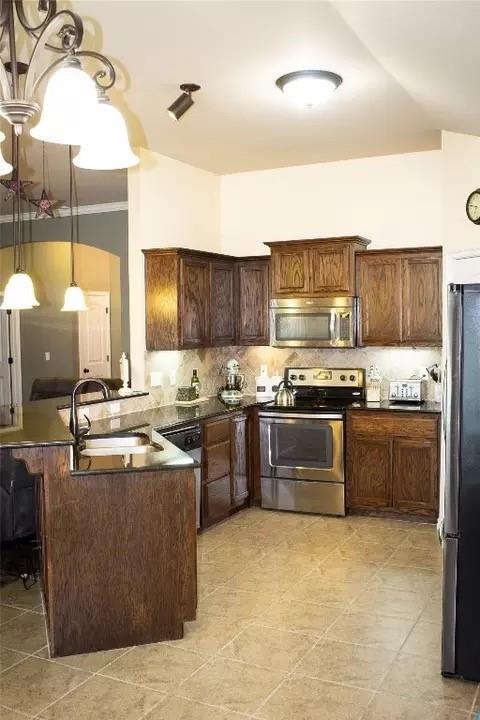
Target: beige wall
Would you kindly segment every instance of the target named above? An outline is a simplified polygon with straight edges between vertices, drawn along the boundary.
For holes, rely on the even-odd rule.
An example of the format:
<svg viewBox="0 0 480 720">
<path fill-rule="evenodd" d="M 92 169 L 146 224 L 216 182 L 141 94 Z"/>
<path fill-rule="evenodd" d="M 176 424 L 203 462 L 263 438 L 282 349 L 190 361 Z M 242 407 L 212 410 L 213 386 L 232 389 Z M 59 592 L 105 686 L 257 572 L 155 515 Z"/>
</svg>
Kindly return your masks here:
<svg viewBox="0 0 480 720">
<path fill-rule="evenodd" d="M 128 172 L 129 219 L 129 270 L 132 386 L 139 389 L 145 386 L 145 328 L 144 263 L 142 249 L 160 247 L 176 246 L 215 251 L 220 251 L 220 177 L 214 174 L 139 147 L 140 164 Z"/>
<path fill-rule="evenodd" d="M 444 234 L 443 243 L 445 247 L 445 252 L 452 252 L 476 248 L 480 248 L 480 228 L 468 220 L 465 210 L 466 201 L 468 196 L 472 191 L 480 186 L 480 137 L 443 131 L 442 136 L 442 150 L 444 195 L 443 212 Z"/>
<path fill-rule="evenodd" d="M 37 377 L 78 377 L 78 332 L 77 313 L 61 313 L 65 290 L 70 282 L 70 246 L 68 242 L 38 242 L 25 244 L 26 267 L 32 278 L 40 306 L 31 310 L 21 310 L 20 317 L 23 397 L 25 402 L 29 398 L 33 379 Z M 112 376 L 119 377 L 119 359 L 121 352 L 121 305 L 120 282 L 120 258 L 104 251 L 90 246 L 76 245 L 76 282 L 86 291 L 108 291 L 111 295 Z M 13 248 L 2 248 L 0 252 L 0 288 L 4 288 L 13 268 Z M 45 360 L 46 351 L 50 352 L 50 361 Z"/>
<path fill-rule="evenodd" d="M 222 248 L 224 252 L 241 255 L 267 253 L 264 241 L 272 241 L 359 234 L 372 240 L 371 248 L 430 245 L 440 245 L 442 241 L 442 154 L 440 150 L 432 151 L 309 165 L 223 176 L 221 182 Z"/>
</svg>

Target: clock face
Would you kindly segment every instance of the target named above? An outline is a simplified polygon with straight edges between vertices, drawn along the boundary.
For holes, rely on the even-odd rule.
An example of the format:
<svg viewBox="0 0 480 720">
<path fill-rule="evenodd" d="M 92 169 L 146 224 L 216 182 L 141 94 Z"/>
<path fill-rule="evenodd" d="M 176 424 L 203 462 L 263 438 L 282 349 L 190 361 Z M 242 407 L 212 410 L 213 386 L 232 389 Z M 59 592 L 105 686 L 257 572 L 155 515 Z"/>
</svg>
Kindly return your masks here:
<svg viewBox="0 0 480 720">
<path fill-rule="evenodd" d="M 480 188 L 471 193 L 467 199 L 466 210 L 468 218 L 474 223 L 480 225 Z"/>
</svg>

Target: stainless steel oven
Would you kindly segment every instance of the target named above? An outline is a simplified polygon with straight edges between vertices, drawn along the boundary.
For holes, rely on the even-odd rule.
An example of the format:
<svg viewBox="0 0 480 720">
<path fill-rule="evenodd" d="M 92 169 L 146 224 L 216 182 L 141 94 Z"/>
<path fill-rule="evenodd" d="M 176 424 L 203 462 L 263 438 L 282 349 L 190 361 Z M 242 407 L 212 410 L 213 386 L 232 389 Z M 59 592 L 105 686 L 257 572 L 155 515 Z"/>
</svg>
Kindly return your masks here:
<svg viewBox="0 0 480 720">
<path fill-rule="evenodd" d="M 350 297 L 331 297 L 327 298 L 272 299 L 270 303 L 270 323 L 271 345 L 278 347 L 354 347 L 356 338 L 356 298 Z"/>
<path fill-rule="evenodd" d="M 259 413 L 260 431 L 262 507 L 339 515 L 345 515 L 344 468 L 344 431 L 343 414 L 339 412 L 312 413 L 288 412 L 271 412 L 267 409 Z"/>
</svg>

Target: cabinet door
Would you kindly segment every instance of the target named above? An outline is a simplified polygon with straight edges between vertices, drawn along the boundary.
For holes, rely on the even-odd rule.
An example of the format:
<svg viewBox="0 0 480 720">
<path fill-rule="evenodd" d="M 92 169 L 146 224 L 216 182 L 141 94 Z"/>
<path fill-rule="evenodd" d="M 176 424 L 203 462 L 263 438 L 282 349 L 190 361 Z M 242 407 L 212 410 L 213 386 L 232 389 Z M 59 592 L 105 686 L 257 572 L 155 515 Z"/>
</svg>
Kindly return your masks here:
<svg viewBox="0 0 480 720">
<path fill-rule="evenodd" d="M 272 271 L 272 297 L 308 295 L 310 291 L 309 272 L 309 253 L 307 248 L 292 248 L 284 249 L 276 248 L 272 249 L 271 265 Z"/>
<path fill-rule="evenodd" d="M 232 485 L 233 501 L 234 505 L 242 505 L 249 496 L 248 483 L 247 441 L 247 420 L 246 416 L 240 415 L 232 418 L 231 423 L 232 436 L 231 440 L 232 454 Z"/>
<path fill-rule="evenodd" d="M 320 248 L 313 248 L 309 250 L 311 285 L 311 294 L 317 296 L 323 296 L 342 295 L 351 296 L 355 295 L 354 258 L 353 248 L 349 245 L 339 243 L 325 244 Z"/>
<path fill-rule="evenodd" d="M 236 315 L 235 300 L 234 263 L 214 261 L 210 265 L 210 343 L 214 346 L 235 345 L 235 319 Z"/>
<path fill-rule="evenodd" d="M 421 254 L 402 258 L 402 285 L 403 307 L 402 338 L 404 344 L 419 345 L 442 345 L 442 316 L 441 299 L 442 265 L 441 253 Z"/>
<path fill-rule="evenodd" d="M 383 254 L 370 257 L 364 255 L 357 257 L 357 288 L 360 301 L 359 334 L 359 345 L 401 345 L 402 303 L 401 258 L 392 254 Z"/>
<path fill-rule="evenodd" d="M 209 341 L 208 323 L 209 303 L 209 262 L 197 258 L 181 257 L 181 308 L 180 317 L 181 339 L 181 348 L 193 348 L 207 346 Z"/>
<path fill-rule="evenodd" d="M 231 488 L 230 475 L 225 476 L 203 484 L 202 489 L 202 527 L 207 527 L 229 516 L 231 508 Z"/>
<path fill-rule="evenodd" d="M 392 506 L 392 441 L 384 438 L 349 436 L 347 443 L 347 503 L 349 508 L 387 508 Z"/>
<path fill-rule="evenodd" d="M 269 345 L 269 318 L 268 314 L 269 308 L 269 260 L 262 261 L 251 261 L 239 262 L 237 266 L 238 278 L 238 305 L 239 315 L 238 322 L 237 345 Z"/>
<path fill-rule="evenodd" d="M 393 449 L 393 505 L 395 509 L 410 513 L 423 514 L 432 519 L 436 519 L 438 511 L 438 443 L 436 439 L 403 438 L 394 440 Z"/>
</svg>

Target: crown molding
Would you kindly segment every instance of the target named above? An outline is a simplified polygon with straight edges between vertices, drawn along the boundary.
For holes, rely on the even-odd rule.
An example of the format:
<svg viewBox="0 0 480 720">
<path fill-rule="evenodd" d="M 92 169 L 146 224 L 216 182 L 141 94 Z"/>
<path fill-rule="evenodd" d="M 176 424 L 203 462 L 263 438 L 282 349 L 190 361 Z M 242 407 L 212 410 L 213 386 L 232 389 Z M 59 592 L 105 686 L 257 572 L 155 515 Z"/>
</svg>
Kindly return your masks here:
<svg viewBox="0 0 480 720">
<path fill-rule="evenodd" d="M 128 201 L 120 201 L 122 202 L 105 203 L 101 204 L 83 205 L 77 207 L 74 214 L 83 215 L 89 215 L 93 214 L 115 212 L 128 210 Z M 70 217 L 70 207 L 62 207 L 55 210 L 56 214 L 55 218 L 36 217 L 36 211 L 27 212 L 21 213 L 21 220 L 54 220 L 60 217 Z M 13 223 L 13 218 L 12 214 L 0 216 L 0 223 Z"/>
</svg>

